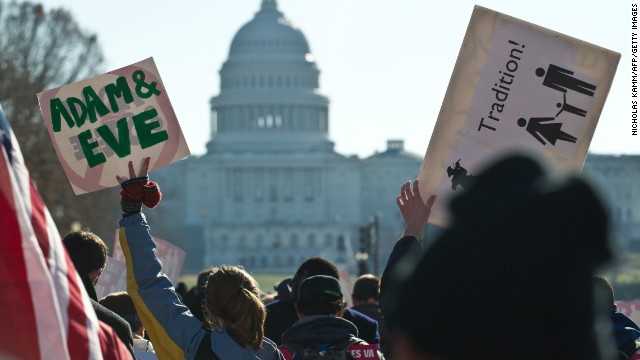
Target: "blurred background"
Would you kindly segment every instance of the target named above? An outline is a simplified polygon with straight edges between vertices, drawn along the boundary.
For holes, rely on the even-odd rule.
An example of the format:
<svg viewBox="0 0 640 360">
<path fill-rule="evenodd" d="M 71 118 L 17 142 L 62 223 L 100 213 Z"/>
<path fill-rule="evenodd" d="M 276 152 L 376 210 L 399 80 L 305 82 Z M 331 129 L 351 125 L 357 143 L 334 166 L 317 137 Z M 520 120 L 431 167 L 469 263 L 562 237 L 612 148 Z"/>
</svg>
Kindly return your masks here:
<svg viewBox="0 0 640 360">
<path fill-rule="evenodd" d="M 380 274 L 404 223 L 394 201 L 402 183 L 417 176 L 474 4 L 470 1 L 439 3 L 403 0 L 392 3 L 383 1 L 289 0 L 194 1 L 186 3 L 117 0 L 106 2 L 47 0 L 40 3 L 0 1 L 0 99 L 21 146 L 32 175 L 62 235 L 79 228 L 91 229 L 112 245 L 119 212 L 117 188 L 75 197 L 59 164 L 39 112 L 36 93 L 154 57 L 193 155 L 151 175 L 161 184 L 165 198 L 162 205 L 149 216 L 155 234 L 186 251 L 182 278 L 191 286 L 199 269 L 215 264 L 243 264 L 269 291 L 277 280 L 292 275 L 300 262 L 310 256 L 323 255 L 354 274 L 369 272 Z M 609 207 L 614 239 L 620 253 L 619 261 L 608 270 L 621 301 L 640 298 L 640 161 L 637 136 L 631 136 L 630 99 L 631 8 L 624 2 L 606 4 L 594 1 L 540 1 L 527 3 L 493 0 L 478 4 L 622 53 L 622 58 L 583 170 L 598 187 Z M 429 229 L 425 241 L 433 240 L 439 229 Z"/>
</svg>

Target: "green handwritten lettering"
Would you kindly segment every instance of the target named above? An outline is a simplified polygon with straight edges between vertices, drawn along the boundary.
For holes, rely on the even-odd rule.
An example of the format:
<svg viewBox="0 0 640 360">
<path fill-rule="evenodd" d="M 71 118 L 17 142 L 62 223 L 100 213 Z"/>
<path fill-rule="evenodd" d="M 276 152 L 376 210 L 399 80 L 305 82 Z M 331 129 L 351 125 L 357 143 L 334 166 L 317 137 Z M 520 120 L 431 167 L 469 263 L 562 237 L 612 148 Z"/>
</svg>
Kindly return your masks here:
<svg viewBox="0 0 640 360">
<path fill-rule="evenodd" d="M 116 98 L 123 98 L 126 104 L 133 102 L 133 98 L 132 94 L 125 77 L 121 76 L 116 80 L 115 84 L 110 84 L 105 87 L 105 91 L 106 93 L 113 113 L 117 113 L 119 110 L 119 106 Z"/>
<path fill-rule="evenodd" d="M 129 134 L 129 130 L 127 120 L 127 118 L 122 118 L 117 121 L 117 128 L 118 138 L 117 140 L 107 124 L 101 126 L 96 129 L 97 133 L 101 136 L 105 143 L 121 158 L 128 156 L 131 152 L 131 148 Z"/>
<path fill-rule="evenodd" d="M 88 87 L 83 88 L 83 93 L 88 114 L 91 123 L 95 123 L 97 120 L 96 110 L 100 116 L 104 116 L 108 114 L 109 110 L 99 97 L 95 91 L 91 86 L 86 86 Z"/>
<path fill-rule="evenodd" d="M 168 133 L 164 130 L 153 133 L 151 131 L 160 127 L 160 123 L 156 120 L 148 123 L 145 121 L 152 119 L 158 115 L 156 108 L 152 108 L 132 117 L 137 136 L 142 149 L 147 148 L 167 140 L 168 138 Z"/>
<path fill-rule="evenodd" d="M 59 98 L 55 98 L 50 100 L 51 118 L 53 131 L 57 132 L 61 131 L 61 116 L 64 118 L 69 128 L 73 128 L 74 122 L 71 116 L 68 112 Z"/>
<path fill-rule="evenodd" d="M 72 115 L 75 121 L 77 127 L 81 127 L 84 123 L 87 117 L 87 111 L 86 107 L 83 102 L 79 99 L 74 97 L 69 97 L 66 101 Z M 78 114 L 78 106 L 80 111 Z"/>
<path fill-rule="evenodd" d="M 132 78 L 136 85 L 135 90 L 136 94 L 141 98 L 146 99 L 154 95 L 159 96 L 161 93 L 161 91 L 157 89 L 156 90 L 157 84 L 155 81 L 148 84 L 145 81 L 145 73 L 141 70 L 137 70 L 132 74 Z"/>
<path fill-rule="evenodd" d="M 89 129 L 85 131 L 78 134 L 78 139 L 81 146 L 83 152 L 90 168 L 92 168 L 102 163 L 106 162 L 106 158 L 102 152 L 94 153 L 94 149 L 99 147 L 98 142 L 92 140 L 91 130 Z"/>
</svg>

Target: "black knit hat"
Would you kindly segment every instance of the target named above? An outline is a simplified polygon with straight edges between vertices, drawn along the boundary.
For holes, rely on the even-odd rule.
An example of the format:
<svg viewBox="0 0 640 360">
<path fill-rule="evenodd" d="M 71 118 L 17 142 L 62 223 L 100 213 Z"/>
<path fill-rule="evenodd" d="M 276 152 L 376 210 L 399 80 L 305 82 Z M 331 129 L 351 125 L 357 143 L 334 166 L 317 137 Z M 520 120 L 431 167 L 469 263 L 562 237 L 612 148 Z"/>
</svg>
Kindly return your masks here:
<svg viewBox="0 0 640 360">
<path fill-rule="evenodd" d="M 132 300 L 128 293 L 124 291 L 119 292 L 115 292 L 107 295 L 99 300 L 99 303 L 108 309 L 123 317 L 126 315 L 136 314 L 136 310 Z"/>
<path fill-rule="evenodd" d="M 596 353 L 593 332 L 592 270 L 612 257 L 607 240 L 607 220 L 603 206 L 589 186 L 579 178 L 571 178 L 561 183 L 552 182 L 538 163 L 525 156 L 512 156 L 497 163 L 478 176 L 473 185 L 450 203 L 454 222 L 426 252 L 402 287 L 393 311 L 393 325 L 402 329 L 419 350 L 446 360 L 467 359 L 595 359 Z"/>
<path fill-rule="evenodd" d="M 324 297 L 331 300 L 339 300 L 343 299 L 343 294 L 341 286 L 338 280 L 333 277 L 321 275 L 315 275 L 317 276 L 312 276 L 304 280 L 299 287 L 298 297 L 297 302 L 303 302 L 309 299 L 320 297 Z"/>
</svg>

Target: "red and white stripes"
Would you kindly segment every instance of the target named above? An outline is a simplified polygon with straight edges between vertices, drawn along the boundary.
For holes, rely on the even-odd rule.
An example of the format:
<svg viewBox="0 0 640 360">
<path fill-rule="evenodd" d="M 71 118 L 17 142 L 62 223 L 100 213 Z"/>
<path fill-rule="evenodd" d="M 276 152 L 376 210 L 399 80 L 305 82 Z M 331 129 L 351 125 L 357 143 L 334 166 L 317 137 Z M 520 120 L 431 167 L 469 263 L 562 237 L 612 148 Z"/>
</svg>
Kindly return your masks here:
<svg viewBox="0 0 640 360">
<path fill-rule="evenodd" d="M 0 317 L 3 323 L 0 334 L 0 358 L 35 359 L 102 359 L 99 324 L 81 280 L 65 250 L 55 224 L 29 176 L 16 140 L 0 107 L 0 286 L 2 293 L 0 300 Z"/>
</svg>

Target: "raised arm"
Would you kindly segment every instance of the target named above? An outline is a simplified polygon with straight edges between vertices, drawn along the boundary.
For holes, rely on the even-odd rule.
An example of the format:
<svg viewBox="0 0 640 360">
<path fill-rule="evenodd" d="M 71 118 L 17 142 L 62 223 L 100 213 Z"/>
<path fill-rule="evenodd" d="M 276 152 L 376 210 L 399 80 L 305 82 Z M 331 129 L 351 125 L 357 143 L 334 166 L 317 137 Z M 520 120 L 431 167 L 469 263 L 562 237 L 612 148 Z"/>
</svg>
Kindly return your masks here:
<svg viewBox="0 0 640 360">
<path fill-rule="evenodd" d="M 426 225 L 435 199 L 435 195 L 431 196 L 425 205 L 422 199 L 417 179 L 412 184 L 410 180 L 402 186 L 400 195 L 395 199 L 405 221 L 405 226 L 402 237 L 396 243 L 385 268 L 381 279 L 380 298 L 379 302 L 389 327 L 393 327 L 393 317 L 392 310 L 394 297 L 398 293 L 401 282 L 409 275 L 422 255 L 422 247 L 419 240 Z"/>
<path fill-rule="evenodd" d="M 161 198 L 161 194 L 157 184 L 148 180 L 147 173 L 150 159 L 146 157 L 137 176 L 131 163 L 129 163 L 129 179 L 117 177 L 122 186 L 121 197 L 121 205 L 124 217 L 120 220 L 120 243 L 125 257 L 127 270 L 127 290 L 133 301 L 142 322 L 152 341 L 159 358 L 172 359 L 190 358 L 205 334 L 201 324 L 182 303 L 176 294 L 171 282 L 162 272 L 162 265 L 155 252 L 156 245 L 151 235 L 145 217 L 141 212 L 142 204 L 150 208 L 157 206 Z"/>
</svg>

